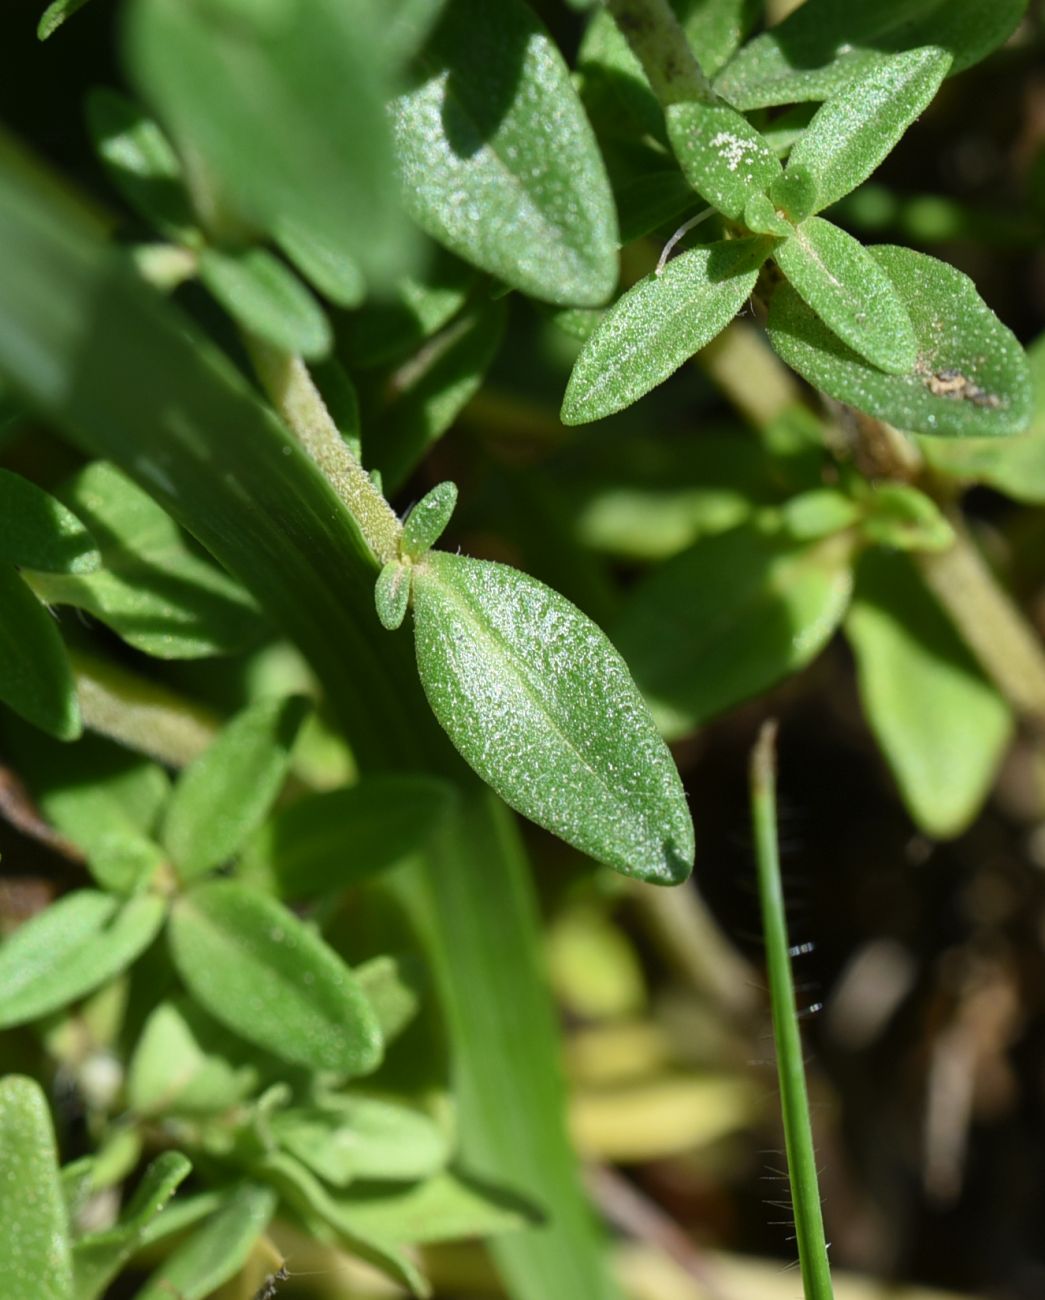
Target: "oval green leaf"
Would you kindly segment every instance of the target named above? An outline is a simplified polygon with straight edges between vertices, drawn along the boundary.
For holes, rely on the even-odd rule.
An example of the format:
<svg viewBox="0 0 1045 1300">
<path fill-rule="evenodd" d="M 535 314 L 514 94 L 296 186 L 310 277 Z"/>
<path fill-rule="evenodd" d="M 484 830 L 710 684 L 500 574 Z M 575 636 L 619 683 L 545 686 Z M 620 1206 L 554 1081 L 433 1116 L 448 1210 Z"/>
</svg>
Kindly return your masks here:
<svg viewBox="0 0 1045 1300">
<path fill-rule="evenodd" d="M 986 677 L 907 556 L 870 551 L 861 562 L 853 605 L 844 625 L 856 658 L 858 682 L 864 711 L 913 819 L 924 832 L 940 838 L 953 837 L 965 829 L 978 812 L 991 786 L 1014 725 L 1009 707 Z"/>
<path fill-rule="evenodd" d="M 69 1230 L 61 1187 L 54 1129 L 44 1092 L 34 1080 L 16 1074 L 0 1078 L 0 1150 L 3 1154 L 3 1177 L 0 1181 L 0 1247 L 3 1262 L 4 1292 L 9 1300 L 70 1300 L 73 1294 Z"/>
<path fill-rule="evenodd" d="M 1019 433 L 1026 425 L 1031 415 L 1031 386 L 1026 358 L 1017 340 L 987 307 L 966 275 L 932 257 L 899 247 L 881 246 L 868 250 L 894 283 L 914 327 L 919 352 L 914 370 L 905 375 L 889 375 L 870 364 L 841 342 L 786 284 L 774 293 L 767 324 L 772 344 L 781 357 L 811 383 L 833 397 L 910 432 L 953 436 L 992 436 Z"/>
<path fill-rule="evenodd" d="M 617 279 L 617 224 L 611 193 L 598 148 L 557 47 L 527 7 L 516 0 L 491 5 L 482 0 L 460 0 L 449 6 L 419 59 L 419 83 L 394 102 L 392 115 L 405 204 L 420 226 L 460 256 L 528 294 L 561 305 L 598 306 L 611 295 Z"/>
<path fill-rule="evenodd" d="M 727 105 L 686 101 L 669 105 L 665 113 L 671 146 L 686 178 L 704 198 L 726 216 L 737 221 L 742 217 L 747 200 L 754 194 L 762 193 L 782 174 L 781 163 L 760 132 L 740 114 Z"/>
<path fill-rule="evenodd" d="M 917 360 L 917 344 L 911 319 L 892 280 L 870 253 L 848 233 L 820 217 L 809 217 L 773 253 L 775 261 L 805 302 L 840 339 L 878 368 L 898 375 L 913 370 Z"/>
<path fill-rule="evenodd" d="M 815 183 L 816 210 L 823 209 L 852 191 L 874 171 L 932 99 L 951 64 L 951 54 L 934 46 L 912 49 L 871 67 L 820 108 L 792 149 L 787 170 L 810 174 Z"/>
<path fill-rule="evenodd" d="M 55 620 L 13 569 L 0 563 L 0 700 L 35 726 L 61 740 L 73 740 L 81 733 L 81 722 L 74 681 L 63 642 Z"/>
<path fill-rule="evenodd" d="M 382 1040 L 376 1017 L 348 966 L 312 930 L 280 904 L 233 881 L 220 880 L 201 884 L 179 899 L 173 908 L 170 929 L 172 952 L 180 976 L 196 1000 L 228 1029 L 291 1063 L 355 1076 L 375 1069 L 382 1057 Z"/>
<path fill-rule="evenodd" d="M 662 884 L 677 883 L 689 874 L 694 856 L 693 830 L 678 772 L 620 656 L 600 630 L 572 604 L 540 582 L 508 566 L 432 551 L 414 570 L 415 641 L 420 676 L 434 714 L 469 764 L 508 804 L 584 852 L 627 874 Z"/>
<path fill-rule="evenodd" d="M 279 248 L 315 289 L 336 306 L 348 309 L 356 308 L 364 301 L 366 294 L 366 282 L 357 262 L 326 242 L 314 229 L 303 228 L 298 221 L 288 220 L 279 223 L 275 237 Z"/>
<path fill-rule="evenodd" d="M 411 509 L 404 522 L 401 544 L 402 553 L 416 560 L 430 549 L 443 533 L 456 507 L 458 492 L 455 482 L 445 481 L 433 488 Z"/>
<path fill-rule="evenodd" d="M 665 736 L 678 737 L 729 707 L 760 692 L 809 663 L 827 643 L 845 612 L 851 591 L 850 542 L 843 534 L 812 544 L 795 542 L 789 535 L 744 525 L 705 539 L 657 569 L 637 587 L 614 628 L 614 640 L 626 656 Z"/>
<path fill-rule="evenodd" d="M 183 880 L 193 879 L 231 858 L 266 816 L 285 779 L 294 743 L 310 707 L 304 697 L 263 699 L 242 711 L 226 726 L 210 747 L 181 774 L 167 807 L 162 828 L 162 841 Z"/>
<path fill-rule="evenodd" d="M 83 890 L 65 896 L 19 927 L 0 947 L 0 1026 L 20 1024 L 50 1013 L 91 992 L 129 966 L 152 941 L 163 923 L 167 905 L 157 896 L 141 896 L 120 906 L 116 899 L 96 891 Z"/>
<path fill-rule="evenodd" d="M 330 327 L 322 309 L 312 294 L 287 266 L 266 249 L 258 248 L 231 251 L 207 248 L 199 256 L 199 277 L 214 297 L 242 328 L 280 349 L 311 359 L 321 358 L 328 352 L 332 341 Z"/>
<path fill-rule="evenodd" d="M 26 568 L 58 573 L 90 573 L 101 565 L 101 556 L 90 533 L 81 521 L 58 500 L 31 481 L 6 469 L 0 469 L 0 518 L 4 520 L 0 538 L 0 559 Z"/>
<path fill-rule="evenodd" d="M 733 318 L 754 289 L 760 265 L 770 249 L 768 240 L 755 239 L 728 241 L 690 250 L 669 261 L 660 276 L 650 274 L 622 296 L 596 327 L 582 349 L 569 379 L 560 417 L 565 424 L 574 425 L 600 419 L 630 405 L 666 379 L 701 348 L 711 341 Z"/>
<path fill-rule="evenodd" d="M 405 564 L 398 561 L 391 561 L 382 567 L 375 585 L 375 605 L 379 620 L 387 630 L 394 631 L 402 625 L 408 608 L 410 591 L 410 568 Z"/>
</svg>

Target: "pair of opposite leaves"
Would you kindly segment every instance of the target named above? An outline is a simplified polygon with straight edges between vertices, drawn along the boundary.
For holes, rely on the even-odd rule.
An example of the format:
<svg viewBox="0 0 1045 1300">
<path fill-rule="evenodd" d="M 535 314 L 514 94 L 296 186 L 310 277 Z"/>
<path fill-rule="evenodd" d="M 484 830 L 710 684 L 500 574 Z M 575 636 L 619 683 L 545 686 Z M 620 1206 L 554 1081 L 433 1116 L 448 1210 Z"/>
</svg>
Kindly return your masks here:
<svg viewBox="0 0 1045 1300">
<path fill-rule="evenodd" d="M 404 523 L 399 556 L 382 569 L 374 592 L 379 618 L 390 631 L 400 626 L 412 602 L 416 654 L 420 678 L 435 716 L 465 760 L 512 807 L 582 851 L 624 873 L 660 884 L 676 884 L 688 876 L 694 857 L 694 833 L 681 782 L 671 756 L 625 664 L 602 631 L 568 600 L 538 581 L 509 566 L 430 549 L 448 523 L 458 495 L 454 483 L 441 483 L 417 504 Z"/>
</svg>

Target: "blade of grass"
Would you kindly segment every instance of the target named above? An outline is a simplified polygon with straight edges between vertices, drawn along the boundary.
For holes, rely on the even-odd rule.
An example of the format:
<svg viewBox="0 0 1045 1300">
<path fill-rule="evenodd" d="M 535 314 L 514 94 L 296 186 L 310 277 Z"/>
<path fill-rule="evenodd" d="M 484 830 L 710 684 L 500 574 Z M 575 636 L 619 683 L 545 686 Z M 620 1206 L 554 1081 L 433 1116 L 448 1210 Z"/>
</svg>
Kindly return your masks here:
<svg viewBox="0 0 1045 1300">
<path fill-rule="evenodd" d="M 832 1300 L 833 1294 L 825 1240 L 802 1049 L 792 976 L 784 899 L 780 875 L 776 806 L 775 759 L 776 722 L 765 722 L 751 757 L 751 798 L 760 903 L 762 912 L 787 1161 L 798 1250 L 805 1300 Z"/>
</svg>

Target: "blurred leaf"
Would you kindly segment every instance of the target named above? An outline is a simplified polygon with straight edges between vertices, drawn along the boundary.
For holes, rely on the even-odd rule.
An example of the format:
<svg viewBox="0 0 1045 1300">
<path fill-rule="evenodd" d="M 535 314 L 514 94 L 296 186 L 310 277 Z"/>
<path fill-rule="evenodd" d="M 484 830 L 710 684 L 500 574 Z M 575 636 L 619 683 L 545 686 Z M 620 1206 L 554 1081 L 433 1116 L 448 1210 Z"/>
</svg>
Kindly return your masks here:
<svg viewBox="0 0 1045 1300">
<path fill-rule="evenodd" d="M 197 658 L 238 650 L 259 635 L 262 627 L 255 605 L 235 582 L 188 547 L 175 522 L 146 494 L 113 466 L 97 461 L 76 474 L 58 494 L 90 528 L 101 549 L 104 569 L 88 575 L 33 575 L 33 587 L 50 603 L 78 605 L 108 625 L 133 647 L 160 658 Z"/>
<path fill-rule="evenodd" d="M 320 1107 L 284 1110 L 272 1118 L 271 1131 L 278 1144 L 327 1182 L 342 1189 L 356 1179 L 411 1181 L 432 1175 L 444 1167 L 450 1154 L 447 1137 L 432 1118 L 417 1109 L 373 1098 L 343 1095 L 325 1097 Z"/>
<path fill-rule="evenodd" d="M 398 488 L 432 445 L 451 426 L 459 413 L 477 392 L 490 365 L 499 350 L 504 330 L 506 304 L 502 301 L 476 302 L 384 380 L 382 400 L 372 418 L 378 429 L 367 445 L 369 456 L 382 473 L 386 489 L 393 491 Z"/>
<path fill-rule="evenodd" d="M 3 621 L 0 636 L 0 700 L 35 726 L 61 740 L 73 740 L 80 735 L 82 726 L 73 677 L 56 621 L 17 573 L 0 562 L 0 617 Z"/>
<path fill-rule="evenodd" d="M 195 999 L 227 1028 L 291 1063 L 353 1075 L 367 1073 L 379 1065 L 383 1046 L 376 1018 L 350 969 L 312 930 L 280 904 L 231 880 L 202 883 L 177 900 L 172 910 L 170 933 L 172 952 L 179 975 Z"/>
<path fill-rule="evenodd" d="M 807 0 L 796 11 L 745 46 L 717 77 L 716 90 L 741 110 L 812 100 L 825 100 L 844 90 L 854 78 L 885 62 L 895 53 L 929 45 L 941 47 L 952 55 L 951 75 L 972 65 L 1005 42 L 1026 10 L 1026 0 L 996 0 L 988 5 L 979 0 L 925 0 L 915 6 L 908 0 L 875 0 L 875 4 L 853 5 L 847 0 Z"/>
<path fill-rule="evenodd" d="M 850 496 L 837 490 L 825 488 L 816 488 L 790 498 L 780 509 L 780 519 L 783 530 L 795 541 L 813 541 L 843 530 L 856 522 L 860 517 L 860 509 Z"/>
<path fill-rule="evenodd" d="M 126 1210 L 113 1228 L 81 1237 L 72 1248 L 76 1300 L 93 1300 L 102 1295 L 124 1264 L 140 1247 L 145 1228 L 161 1213 L 179 1185 L 192 1170 L 191 1162 L 179 1152 L 169 1151 L 158 1156 L 147 1168 Z"/>
<path fill-rule="evenodd" d="M 690 250 L 668 262 L 661 275 L 650 274 L 623 295 L 597 326 L 583 348 L 572 371 L 560 415 L 565 424 L 573 425 L 599 419 L 629 406 L 668 377 L 725 327 L 750 295 L 770 245 L 763 239 L 728 241 Z"/>
<path fill-rule="evenodd" d="M 761 0 L 675 0 L 674 4 L 684 30 L 706 75 L 713 77 L 738 49 L 759 14 Z"/>
<path fill-rule="evenodd" d="M 793 287 L 833 333 L 876 367 L 894 374 L 909 373 L 919 360 L 914 330 L 903 301 L 888 274 L 860 243 L 834 224 L 814 216 L 803 221 L 791 235 L 774 250 L 773 257 Z"/>
<path fill-rule="evenodd" d="M 701 196 L 729 218 L 740 220 L 749 195 L 764 192 L 781 174 L 780 162 L 759 131 L 740 114 L 726 104 L 686 100 L 669 104 L 665 113 L 671 145 L 685 176 Z"/>
<path fill-rule="evenodd" d="M 296 221 L 288 220 L 279 223 L 275 237 L 280 249 L 315 289 L 336 306 L 348 309 L 360 306 L 366 295 L 366 282 L 358 263 L 318 235 L 314 229 L 303 227 Z M 324 330 L 328 332 L 325 321 Z"/>
<path fill-rule="evenodd" d="M 919 446 L 928 463 L 936 470 L 965 481 L 983 483 L 999 490 L 1018 501 L 1030 504 L 1045 504 L 1045 335 L 1041 335 L 1031 346 L 1027 355 L 1032 385 L 1032 413 L 1030 426 L 1024 433 L 1005 439 L 967 438 L 945 441 L 935 438 L 919 438 Z"/>
<path fill-rule="evenodd" d="M 357 786 L 308 796 L 279 811 L 262 827 L 246 847 L 244 869 L 249 880 L 270 880 L 278 893 L 285 898 L 307 898 L 356 885 L 422 848 L 453 801 L 453 787 L 440 779 L 422 775 L 365 776 Z"/>
<path fill-rule="evenodd" d="M 815 185 L 816 211 L 826 208 L 856 188 L 879 166 L 934 96 L 951 63 L 951 55 L 934 44 L 920 49 L 911 49 L 867 68 L 821 107 L 791 151 L 787 169 L 789 174 L 802 169 L 810 174 Z"/>
<path fill-rule="evenodd" d="M 9 1300 L 70 1300 L 73 1294 L 69 1231 L 61 1188 L 54 1131 L 46 1097 L 36 1081 L 13 1073 L 0 1079 L 0 1149 L 3 1153 L 4 1176 L 0 1181 L 0 1247 L 2 1251 L 5 1293 Z"/>
<path fill-rule="evenodd" d="M 936 503 L 924 493 L 907 484 L 883 482 L 870 487 L 865 497 L 867 512 L 860 528 L 864 538 L 897 550 L 936 551 L 947 549 L 955 540 L 952 527 Z"/>
<path fill-rule="evenodd" d="M 172 146 L 157 124 L 131 99 L 109 88 L 95 88 L 88 93 L 86 104 L 87 125 L 95 149 L 111 181 L 131 207 L 147 222 L 179 243 L 197 245 L 201 238 L 185 187 L 181 165 Z"/>
<path fill-rule="evenodd" d="M 856 656 L 861 701 L 869 723 L 889 765 L 912 818 L 925 833 L 943 839 L 960 834 L 976 816 L 991 786 L 1014 726 L 1009 707 L 988 680 L 907 557 L 875 551 L 864 556 L 859 567 L 856 594 L 844 628 Z"/>
<path fill-rule="evenodd" d="M 228 1033 L 186 998 L 158 1003 L 145 1022 L 130 1061 L 127 1078 L 127 1093 L 130 1106 L 139 1114 L 212 1114 L 226 1111 L 246 1099 L 259 1085 L 259 1072 L 255 1064 L 231 1059 L 227 1054 L 230 1044 Z"/>
<path fill-rule="evenodd" d="M 90 573 L 101 565 L 101 557 L 90 534 L 81 521 L 55 498 L 31 481 L 6 469 L 0 469 L 0 512 L 4 525 L 0 538 L 0 559 L 27 568 L 59 573 Z"/>
<path fill-rule="evenodd" d="M 549 930 L 547 941 L 549 971 L 557 998 L 569 1012 L 587 1021 L 616 1020 L 640 1013 L 647 1002 L 645 980 L 635 947 L 619 925 L 602 909 L 589 905 L 574 905 L 565 909 L 555 919 Z"/>
<path fill-rule="evenodd" d="M 585 107 L 600 129 L 626 138 L 634 133 L 651 136 L 660 141 L 666 140 L 663 112 L 650 87 L 641 64 L 615 21 L 603 6 L 599 5 L 587 26 L 578 51 L 577 64 Z"/>
<path fill-rule="evenodd" d="M 259 700 L 245 709 L 226 725 L 212 745 L 181 774 L 166 808 L 161 836 L 182 881 L 195 879 L 234 856 L 250 834 L 261 824 L 282 787 L 289 765 L 293 744 L 311 705 L 303 696 Z"/>
<path fill-rule="evenodd" d="M 322 309 L 312 294 L 287 266 L 266 249 L 257 247 L 240 250 L 205 249 L 199 257 L 199 278 L 240 326 L 278 348 L 313 360 L 325 356 L 331 345 L 330 328 Z"/>
<path fill-rule="evenodd" d="M 380 37 L 386 54 L 394 62 L 404 62 L 417 53 L 446 4 L 446 0 L 384 0 Z"/>
<path fill-rule="evenodd" d="M 711 717 L 760 692 L 809 663 L 827 643 L 844 614 L 851 590 L 850 543 L 843 535 L 811 544 L 795 543 L 788 535 L 746 524 L 721 534 L 706 538 L 654 571 L 636 587 L 613 630 L 614 641 L 627 661 L 665 736 L 679 737 Z"/>
<path fill-rule="evenodd" d="M 517 1198 L 484 1186 L 448 1170 L 406 1189 L 390 1191 L 382 1195 L 348 1193 L 338 1198 L 347 1222 L 370 1238 L 392 1244 L 431 1243 L 471 1237 L 489 1237 L 531 1226 L 539 1217 L 535 1211 Z"/>
<path fill-rule="evenodd" d="M 163 899 L 147 895 L 120 905 L 119 900 L 93 890 L 82 890 L 64 896 L 20 926 L 0 946 L 0 1025 L 22 1024 L 60 1008 L 94 990 L 131 964 L 148 946 L 161 927 L 167 910 Z"/>
<path fill-rule="evenodd" d="M 220 210 L 226 197 L 243 217 L 274 236 L 289 224 L 382 279 L 400 268 L 407 245 L 407 230 L 396 200 L 385 116 L 376 6 L 312 0 L 306 5 L 230 6 L 222 0 L 136 0 L 127 13 L 126 56 L 130 73 L 170 131 L 183 157 L 192 160 L 204 187 L 218 186 L 206 199 Z"/>
<path fill-rule="evenodd" d="M 778 287 L 771 302 L 768 327 L 774 349 L 807 380 L 830 395 L 913 433 L 964 436 L 1020 433 L 1031 415 L 1031 392 L 1028 367 L 1020 344 L 984 303 L 971 280 L 956 269 L 926 255 L 895 246 L 879 246 L 869 250 L 894 283 L 914 325 L 919 354 L 916 366 L 908 375 L 888 375 L 869 364 L 838 340 L 798 297 L 789 285 Z"/>
<path fill-rule="evenodd" d="M 424 981 L 416 972 L 417 963 L 407 958 L 396 958 L 386 955 L 381 955 L 356 967 L 355 974 L 361 988 L 377 1017 L 386 1046 L 399 1036 L 415 1017 L 420 1007 Z"/>
<path fill-rule="evenodd" d="M 42 41 L 47 39 L 71 16 L 87 2 L 87 0 L 54 0 L 48 6 L 40 18 L 37 29 L 37 38 Z"/>
<path fill-rule="evenodd" d="M 171 1300 L 172 1293 L 180 1300 L 208 1300 L 222 1284 L 240 1272 L 257 1240 L 264 1232 L 276 1209 L 277 1197 L 270 1188 L 252 1183 L 243 1183 L 228 1193 L 223 1205 L 194 1232 L 173 1250 L 141 1289 L 135 1293 L 135 1300 Z"/>
<path fill-rule="evenodd" d="M 419 672 L 433 712 L 465 759 L 510 805 L 581 850 L 627 874 L 662 884 L 677 883 L 690 873 L 693 857 L 693 830 L 678 774 L 624 663 L 602 632 L 574 606 L 545 585 L 511 567 L 432 551 L 414 569 L 414 627 Z"/>
<path fill-rule="evenodd" d="M 556 46 L 527 7 L 517 0 L 503 0 L 493 8 L 482 0 L 456 0 L 446 11 L 419 60 L 423 79 L 395 102 L 393 116 L 404 202 L 421 227 L 460 256 L 528 294 L 561 305 L 596 306 L 608 299 L 617 280 L 617 228 L 611 193 L 596 143 L 570 80 L 570 73 Z"/>
</svg>

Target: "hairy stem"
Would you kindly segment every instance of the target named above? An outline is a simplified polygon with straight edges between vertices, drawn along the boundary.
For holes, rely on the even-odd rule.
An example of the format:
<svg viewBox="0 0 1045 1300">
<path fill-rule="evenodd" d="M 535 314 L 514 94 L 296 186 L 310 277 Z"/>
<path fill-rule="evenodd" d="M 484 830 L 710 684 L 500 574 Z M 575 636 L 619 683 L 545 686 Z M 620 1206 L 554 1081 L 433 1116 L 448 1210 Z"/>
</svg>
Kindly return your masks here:
<svg viewBox="0 0 1045 1300">
<path fill-rule="evenodd" d="M 688 101 L 714 102 L 716 96 L 667 0 L 606 0 L 606 6 L 643 68 L 661 106 Z"/>
</svg>

